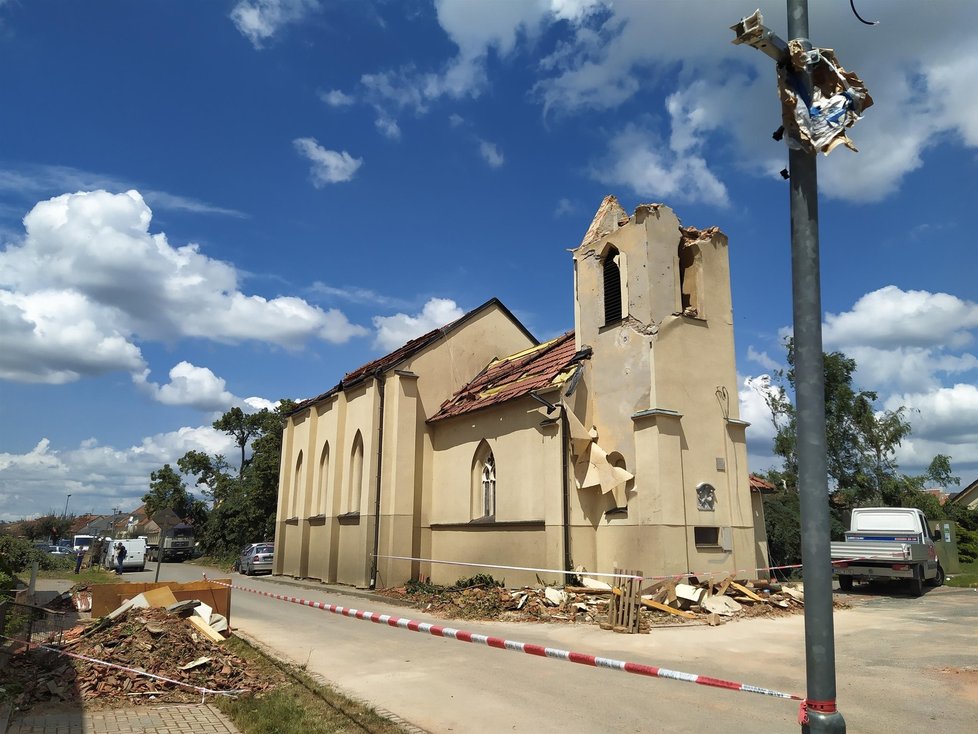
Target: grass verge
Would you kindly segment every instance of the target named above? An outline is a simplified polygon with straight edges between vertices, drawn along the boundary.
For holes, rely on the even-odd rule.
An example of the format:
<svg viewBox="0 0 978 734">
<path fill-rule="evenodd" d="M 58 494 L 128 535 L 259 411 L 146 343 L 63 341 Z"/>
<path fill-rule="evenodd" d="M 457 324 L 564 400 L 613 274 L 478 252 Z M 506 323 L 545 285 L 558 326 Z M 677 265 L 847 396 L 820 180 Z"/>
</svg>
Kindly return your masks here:
<svg viewBox="0 0 978 734">
<path fill-rule="evenodd" d="M 367 705 L 353 700 L 326 686 L 321 685 L 300 669 L 278 662 L 239 638 L 231 637 L 225 644 L 235 653 L 278 677 L 285 673 L 288 683 L 258 697 L 251 696 L 234 699 L 217 697 L 214 701 L 215 705 L 234 722 L 235 726 L 244 734 L 337 734 L 349 732 L 366 732 L 370 734 L 402 734 L 406 731 L 398 724 L 385 718 Z"/>
<path fill-rule="evenodd" d="M 205 555 L 185 561 L 188 564 L 214 567 L 218 568 L 225 572 L 232 572 L 234 564 L 237 559 L 237 555 L 225 556 L 209 556 Z"/>
<path fill-rule="evenodd" d="M 952 587 L 978 588 L 978 560 L 968 563 L 960 563 L 960 572 L 949 577 L 946 584 Z"/>
<path fill-rule="evenodd" d="M 72 581 L 73 584 L 82 584 L 93 585 L 118 583 L 121 579 L 111 572 L 101 568 L 91 568 L 83 569 L 77 576 L 71 569 L 42 570 L 38 572 L 38 579 L 62 579 Z M 29 572 L 18 574 L 26 586 L 29 578 Z"/>
</svg>

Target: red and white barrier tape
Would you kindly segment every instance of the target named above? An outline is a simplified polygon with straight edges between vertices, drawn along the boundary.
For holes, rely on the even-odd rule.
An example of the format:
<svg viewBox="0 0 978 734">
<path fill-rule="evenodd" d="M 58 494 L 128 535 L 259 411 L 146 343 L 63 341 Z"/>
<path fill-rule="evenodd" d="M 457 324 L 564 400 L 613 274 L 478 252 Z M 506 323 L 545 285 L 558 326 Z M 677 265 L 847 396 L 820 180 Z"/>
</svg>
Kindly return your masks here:
<svg viewBox="0 0 978 734">
<path fill-rule="evenodd" d="M 530 567 L 526 567 L 445 560 L 377 554 L 372 557 L 396 560 L 413 561 L 436 564 L 466 567 L 487 568 L 504 570 L 527 571 L 539 573 L 549 573 L 574 576 L 628 578 L 644 580 L 653 580 L 680 579 L 694 577 L 699 579 L 720 576 L 725 577 L 737 574 L 744 574 L 762 571 L 771 571 L 803 568 L 801 564 L 795 564 L 744 569 L 739 569 L 731 571 L 720 570 L 649 576 L 638 576 L 629 574 L 602 572 L 575 571 Z M 851 563 L 863 559 L 846 559 L 842 560 L 831 561 L 831 565 Z"/>
<path fill-rule="evenodd" d="M 712 687 L 758 694 L 802 702 L 804 697 L 767 688 L 653 666 L 510 640 L 413 620 L 294 597 L 211 580 L 205 576 L 205 580 L 222 586 L 321 610 L 340 615 L 440 637 L 564 661 L 651 677 L 670 679 Z"/>
<path fill-rule="evenodd" d="M 27 645 L 29 649 L 36 648 L 96 664 L 138 674 L 138 675 L 162 681 L 194 690 L 202 693 L 202 697 L 207 694 L 228 696 L 243 693 L 245 689 L 223 690 L 216 690 L 191 684 L 155 674 L 140 669 L 128 667 L 107 661 L 53 647 L 15 638 L 0 634 L 5 639 Z"/>
</svg>

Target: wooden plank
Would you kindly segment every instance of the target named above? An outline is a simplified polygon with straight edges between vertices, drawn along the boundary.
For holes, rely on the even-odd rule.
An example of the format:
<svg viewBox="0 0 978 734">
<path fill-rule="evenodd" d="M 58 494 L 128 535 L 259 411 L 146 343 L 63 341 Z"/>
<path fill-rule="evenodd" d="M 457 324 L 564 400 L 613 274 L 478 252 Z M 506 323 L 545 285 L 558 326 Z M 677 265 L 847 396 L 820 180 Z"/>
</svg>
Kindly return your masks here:
<svg viewBox="0 0 978 734">
<path fill-rule="evenodd" d="M 224 637 L 213 629 L 200 617 L 196 615 L 192 615 L 186 619 L 203 634 L 214 642 L 219 643 L 224 643 Z"/>
<path fill-rule="evenodd" d="M 733 580 L 733 576 L 727 576 L 717 589 L 714 595 L 721 596 L 725 594 L 729 586 Z"/>
<path fill-rule="evenodd" d="M 735 581 L 731 580 L 729 585 L 731 586 L 739 591 L 746 596 L 755 601 L 766 601 L 765 598 L 758 595 L 745 586 Z"/>
</svg>

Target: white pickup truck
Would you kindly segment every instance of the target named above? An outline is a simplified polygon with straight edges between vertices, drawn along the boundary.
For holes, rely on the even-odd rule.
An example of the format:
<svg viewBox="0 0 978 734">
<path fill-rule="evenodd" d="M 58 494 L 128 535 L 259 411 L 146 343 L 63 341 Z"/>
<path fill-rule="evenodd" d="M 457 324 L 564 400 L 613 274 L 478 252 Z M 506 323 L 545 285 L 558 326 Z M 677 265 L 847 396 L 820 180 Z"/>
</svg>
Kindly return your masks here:
<svg viewBox="0 0 978 734">
<path fill-rule="evenodd" d="M 845 533 L 845 542 L 831 542 L 831 556 L 841 589 L 845 591 L 851 590 L 855 581 L 885 578 L 904 578 L 909 580 L 914 596 L 921 596 L 925 582 L 935 587 L 944 584 L 945 573 L 938 559 L 938 553 L 925 516 L 920 510 L 913 508 L 881 507 L 877 508 L 857 508 L 852 511 L 850 530 Z"/>
</svg>

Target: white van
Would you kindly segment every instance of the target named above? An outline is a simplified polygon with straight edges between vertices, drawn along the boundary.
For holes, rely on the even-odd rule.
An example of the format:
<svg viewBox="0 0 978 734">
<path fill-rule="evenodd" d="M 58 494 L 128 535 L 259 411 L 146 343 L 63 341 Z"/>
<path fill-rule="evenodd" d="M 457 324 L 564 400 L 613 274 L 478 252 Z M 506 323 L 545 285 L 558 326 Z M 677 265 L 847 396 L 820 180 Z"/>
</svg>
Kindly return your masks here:
<svg viewBox="0 0 978 734">
<path fill-rule="evenodd" d="M 101 562 L 106 569 L 115 570 L 116 566 L 114 562 L 115 547 L 117 543 L 122 543 L 126 549 L 127 553 L 123 563 L 123 570 L 130 570 L 143 571 L 145 567 L 146 555 L 146 538 L 124 539 L 118 539 L 104 538 L 103 555 Z"/>
</svg>

